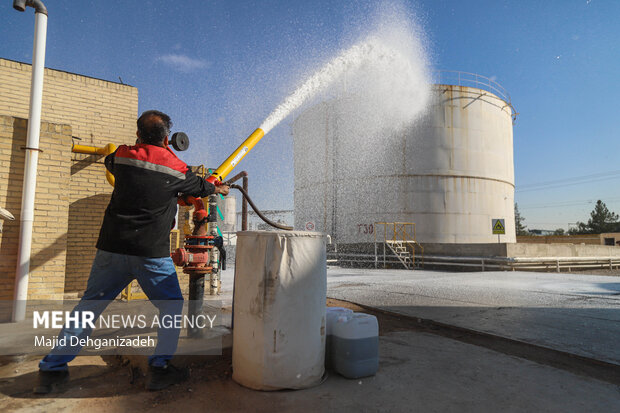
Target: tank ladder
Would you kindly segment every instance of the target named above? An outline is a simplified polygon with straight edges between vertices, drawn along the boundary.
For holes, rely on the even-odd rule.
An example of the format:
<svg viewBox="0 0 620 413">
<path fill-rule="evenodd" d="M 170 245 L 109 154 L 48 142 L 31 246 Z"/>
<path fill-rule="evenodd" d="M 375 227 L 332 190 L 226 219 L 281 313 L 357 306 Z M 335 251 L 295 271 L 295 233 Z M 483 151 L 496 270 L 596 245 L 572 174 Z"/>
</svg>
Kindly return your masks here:
<svg viewBox="0 0 620 413">
<path fill-rule="evenodd" d="M 385 242 L 389 248 L 393 253 L 396 256 L 406 269 L 414 269 L 414 254 L 409 251 L 404 242 L 400 241 L 393 241 L 389 240 Z"/>
<path fill-rule="evenodd" d="M 416 241 L 415 223 L 403 222 L 374 222 L 375 236 L 375 268 L 379 267 L 380 261 L 383 261 L 383 267 L 386 268 L 388 251 L 390 251 L 392 255 L 396 256 L 405 269 L 412 270 L 416 267 L 423 266 L 424 248 Z M 416 262 L 416 247 L 420 252 L 420 259 Z M 379 244 L 382 244 L 382 258 L 381 260 L 379 249 Z M 378 238 L 376 234 L 382 231 L 383 239 Z"/>
</svg>

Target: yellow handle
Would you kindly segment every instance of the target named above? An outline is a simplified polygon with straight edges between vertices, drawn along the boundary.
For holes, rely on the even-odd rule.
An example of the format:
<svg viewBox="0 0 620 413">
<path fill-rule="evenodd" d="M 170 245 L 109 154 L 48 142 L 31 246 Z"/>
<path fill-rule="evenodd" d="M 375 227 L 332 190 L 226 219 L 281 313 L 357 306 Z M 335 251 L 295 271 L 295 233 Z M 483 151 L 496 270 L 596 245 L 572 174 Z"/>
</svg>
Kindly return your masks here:
<svg viewBox="0 0 620 413">
<path fill-rule="evenodd" d="M 257 143 L 262 139 L 265 133 L 261 128 L 257 128 L 211 175 L 220 181 L 222 181 Z"/>
</svg>

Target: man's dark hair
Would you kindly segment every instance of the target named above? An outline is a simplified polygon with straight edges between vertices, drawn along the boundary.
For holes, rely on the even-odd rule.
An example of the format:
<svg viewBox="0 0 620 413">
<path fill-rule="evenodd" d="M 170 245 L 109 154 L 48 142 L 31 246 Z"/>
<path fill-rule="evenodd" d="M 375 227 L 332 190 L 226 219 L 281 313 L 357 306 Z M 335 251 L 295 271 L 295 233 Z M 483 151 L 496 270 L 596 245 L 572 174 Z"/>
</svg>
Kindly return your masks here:
<svg viewBox="0 0 620 413">
<path fill-rule="evenodd" d="M 137 121 L 137 126 L 140 137 L 144 143 L 155 144 L 159 144 L 164 141 L 165 137 L 169 135 L 172 124 L 170 117 L 165 113 L 155 110 L 149 110 L 144 112 L 143 112 Z"/>
</svg>

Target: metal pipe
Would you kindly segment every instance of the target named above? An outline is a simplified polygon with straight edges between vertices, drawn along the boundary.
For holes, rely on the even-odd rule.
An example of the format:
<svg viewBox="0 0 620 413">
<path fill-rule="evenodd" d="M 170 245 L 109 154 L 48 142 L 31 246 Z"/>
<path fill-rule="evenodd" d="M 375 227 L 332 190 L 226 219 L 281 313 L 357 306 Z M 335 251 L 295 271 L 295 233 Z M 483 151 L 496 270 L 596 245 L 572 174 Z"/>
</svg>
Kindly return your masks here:
<svg viewBox="0 0 620 413">
<path fill-rule="evenodd" d="M 247 199 L 243 196 L 241 198 L 241 231 L 248 231 L 248 203 Z M 226 185 L 230 185 L 234 182 L 238 181 L 240 177 L 243 178 L 243 189 L 247 195 L 248 191 L 248 173 L 245 171 L 241 171 L 236 175 L 226 181 Z"/>
<path fill-rule="evenodd" d="M 205 274 L 189 274 L 189 291 L 188 314 L 191 318 L 192 316 L 194 320 L 203 314 L 205 280 Z M 194 326 L 190 326 L 187 330 L 188 337 L 193 338 L 199 338 L 204 336 L 204 330 Z"/>
<path fill-rule="evenodd" d="M 248 206 L 247 199 L 242 196 L 241 226 L 241 231 L 248 231 Z M 225 185 L 230 185 L 235 182 L 242 177 L 242 187 L 246 194 L 248 191 L 248 174 L 246 171 L 242 171 L 230 179 L 226 181 Z"/>
<path fill-rule="evenodd" d="M 105 148 L 98 148 L 93 146 L 79 145 L 73 145 L 72 150 L 73 153 L 78 153 L 95 155 L 103 155 L 104 153 Z"/>
<path fill-rule="evenodd" d="M 27 132 L 27 139 L 24 170 L 24 175 L 20 216 L 20 231 L 14 292 L 13 314 L 11 319 L 15 322 L 25 320 L 30 265 L 36 184 L 41 120 L 41 113 L 44 73 L 47 23 L 47 10 L 41 1 L 35 0 L 16 0 L 13 5 L 16 10 L 25 11 L 26 6 L 35 7 L 35 25 L 33 51 L 29 117 Z"/>
<path fill-rule="evenodd" d="M 73 144 L 72 148 L 72 152 L 74 153 L 103 155 L 106 156 L 112 153 L 117 149 L 116 145 L 110 143 L 103 147 L 99 147 L 89 146 L 85 145 Z M 111 186 L 115 186 L 115 180 L 114 176 L 111 172 L 106 169 L 106 178 L 108 182 Z"/>
<path fill-rule="evenodd" d="M 250 198 L 247 192 L 243 188 L 233 183 L 230 187 L 240 190 L 245 198 L 256 213 L 264 222 L 276 228 L 284 230 L 293 230 L 293 227 L 286 226 L 281 224 L 279 224 L 270 220 L 261 213 Z"/>
<path fill-rule="evenodd" d="M 248 173 L 246 171 L 242 171 L 233 177 L 227 180 L 225 184 L 228 185 L 229 185 L 244 177 L 248 177 Z"/>
<path fill-rule="evenodd" d="M 242 231 L 247 231 L 248 229 L 248 202 L 246 198 L 242 196 Z M 243 177 L 242 186 L 243 190 L 247 193 L 248 193 L 248 179 L 247 175 Z"/>
<path fill-rule="evenodd" d="M 47 16 L 48 13 L 46 8 L 42 1 L 38 0 L 14 0 L 13 6 L 17 11 L 24 12 L 27 6 L 35 8 L 35 13 L 39 13 L 43 14 Z"/>
<path fill-rule="evenodd" d="M 248 231 L 248 203 L 246 198 L 242 196 L 241 226 L 241 231 Z M 242 187 L 246 194 L 248 191 L 248 174 L 246 171 L 242 171 L 230 179 L 226 181 L 225 185 L 230 185 L 235 182 L 242 177 Z"/>
</svg>

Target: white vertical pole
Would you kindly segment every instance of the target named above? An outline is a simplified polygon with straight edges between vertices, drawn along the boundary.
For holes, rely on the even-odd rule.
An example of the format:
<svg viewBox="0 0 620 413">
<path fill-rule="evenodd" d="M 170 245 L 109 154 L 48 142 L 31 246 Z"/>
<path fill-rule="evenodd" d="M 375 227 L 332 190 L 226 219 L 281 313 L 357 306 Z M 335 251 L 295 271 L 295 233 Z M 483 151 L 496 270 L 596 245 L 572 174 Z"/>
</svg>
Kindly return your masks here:
<svg viewBox="0 0 620 413">
<path fill-rule="evenodd" d="M 41 120 L 41 113 L 44 73 L 44 67 L 46 43 L 47 14 L 36 12 L 35 17 L 35 27 L 33 53 L 30 103 L 25 160 L 20 219 L 20 234 L 14 293 L 13 322 L 25 320 L 32 239 L 32 231 L 34 215 L 34 209 Z"/>
</svg>

